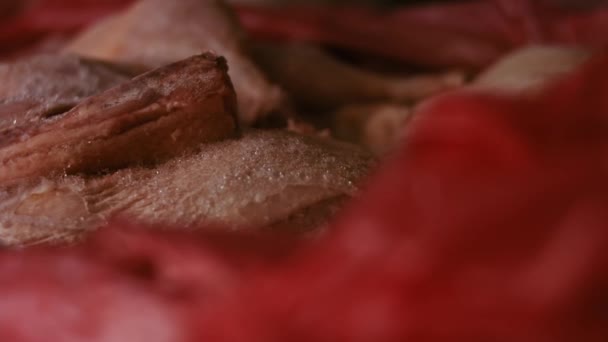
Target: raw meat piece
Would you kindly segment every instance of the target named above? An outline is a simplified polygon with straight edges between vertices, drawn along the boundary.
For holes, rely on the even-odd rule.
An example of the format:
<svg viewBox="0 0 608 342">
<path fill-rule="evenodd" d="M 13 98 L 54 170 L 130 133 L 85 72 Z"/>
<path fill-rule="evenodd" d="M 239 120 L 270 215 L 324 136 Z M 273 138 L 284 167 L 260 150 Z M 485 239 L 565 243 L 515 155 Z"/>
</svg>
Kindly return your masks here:
<svg viewBox="0 0 608 342">
<path fill-rule="evenodd" d="M 560 46 L 544 46 L 540 45 L 519 49 L 503 57 L 493 65 L 479 75 L 473 82 L 474 88 L 481 88 L 505 92 L 528 92 L 536 90 L 556 79 L 571 72 L 582 64 L 590 57 L 591 53 L 583 48 Z"/>
<path fill-rule="evenodd" d="M 320 137 L 329 138 L 330 137 L 330 133 L 328 129 L 320 129 L 313 124 L 307 121 L 300 117 L 295 117 L 288 118 L 286 127 L 284 128 L 288 131 L 296 133 L 302 135 L 311 135 Z"/>
<path fill-rule="evenodd" d="M 441 68 L 452 67 L 480 70 L 515 48 L 532 43 L 571 44 L 594 48 L 606 47 L 608 43 L 606 36 L 598 33 L 607 31 L 608 6 L 591 4 L 602 0 L 592 0 L 582 1 L 570 0 L 566 9 L 559 7 L 565 0 L 478 0 L 395 7 L 390 12 L 359 6 L 333 6 L 299 5 L 274 7 L 264 6 L 238 5 L 235 10 L 247 32 L 256 38 L 264 40 L 285 40 L 318 44 L 360 52 L 364 54 L 393 58 L 403 63 Z M 96 1 L 68 0 L 37 0 L 35 4 L 11 20 L 0 23 L 0 56 L 28 52 L 23 50 L 37 41 L 54 34 L 69 34 L 120 8 L 131 0 Z M 573 10 L 575 1 L 580 10 Z"/>
<path fill-rule="evenodd" d="M 74 108 L 69 108 L 84 96 L 104 88 L 103 79 L 99 80 L 100 85 L 81 85 L 95 79 L 87 69 L 62 68 L 60 63 L 56 73 L 46 73 L 43 69 L 40 75 L 26 73 L 7 73 L 17 79 L 14 83 L 22 83 L 22 89 L 8 91 L 9 98 L 0 105 L 1 122 L 0 151 L 0 184 L 6 185 L 30 178 L 65 173 L 89 172 L 96 173 L 130 165 L 158 162 L 196 148 L 199 143 L 213 141 L 234 136 L 236 132 L 236 111 L 235 94 L 227 74 L 225 59 L 208 54 L 193 57 L 149 72 L 83 101 Z M 34 111 L 27 111 L 34 101 L 38 101 Z M 37 96 L 49 96 L 48 106 L 45 98 Z M 17 63 L 17 70 L 24 65 Z M 9 64 L 5 69 L 13 70 Z"/>
<path fill-rule="evenodd" d="M 70 176 L 6 188 L 2 189 L 0 200 L 0 242 L 10 245 L 71 241 L 104 224 L 108 218 L 119 216 L 146 223 L 185 226 L 201 225 L 236 230 L 266 230 L 282 233 L 306 233 L 325 224 L 336 212 L 345 200 L 354 196 L 362 179 L 373 164 L 371 156 L 352 146 L 280 131 L 252 131 L 237 139 L 202 145 L 196 154 L 180 157 L 153 168 L 128 168 L 103 176 L 88 178 Z"/>
<path fill-rule="evenodd" d="M 12 63 L 6 63 L 0 64 L 0 104 L 2 112 L 2 125 L 6 128 L 9 121 L 14 126 L 22 126 L 27 122 L 34 121 L 40 116 L 52 116 L 60 113 L 62 108 L 66 111 L 88 97 L 110 88 L 135 76 L 137 72 L 128 67 L 72 56 L 48 55 L 38 55 Z M 16 110 L 12 108 L 23 108 L 28 110 Z"/>
<path fill-rule="evenodd" d="M 387 104 L 371 104 L 367 105 L 356 105 L 346 106 L 333 113 L 334 120 L 332 130 L 337 138 L 364 146 L 377 155 L 384 155 L 394 149 L 403 138 L 404 127 L 411 115 L 411 111 L 409 107 L 403 105 Z"/>
<path fill-rule="evenodd" d="M 237 11 L 244 27 L 254 38 L 262 40 L 305 42 L 341 48 L 387 58 L 414 65 L 439 68 L 465 68 L 476 70 L 486 67 L 511 50 L 529 44 L 573 44 L 593 48 L 603 48 L 608 46 L 608 37 L 597 32 L 606 32 L 608 23 L 608 7 L 604 6 L 578 11 L 563 10 L 551 4 L 545 4 L 535 0 L 479 0 L 405 6 L 388 11 L 374 10 L 359 6 L 327 6 L 299 5 L 279 7 L 238 5 Z"/>
<path fill-rule="evenodd" d="M 67 47 L 66 51 L 101 59 L 139 64 L 156 67 L 182 59 L 209 50 L 222 55 L 228 60 L 230 67 L 230 74 L 238 94 L 240 119 L 244 124 L 250 124 L 274 111 L 278 110 L 282 100 L 280 89 L 269 83 L 255 65 L 249 59 L 244 35 L 234 15 L 225 3 L 219 0 L 141 0 L 119 15 L 107 18 L 84 32 Z"/>
<path fill-rule="evenodd" d="M 49 52 L 58 52 L 59 46 L 54 43 L 62 42 L 61 46 L 72 36 L 85 26 L 100 18 L 116 12 L 129 4 L 133 0 L 106 0 L 102 1 L 94 0 L 13 0 L 9 1 L 2 1 L 2 4 L 12 4 L 13 9 L 3 13 L 5 17 L 0 22 L 0 59 L 4 60 L 28 56 L 33 53 L 40 52 L 39 48 L 48 46 L 50 40 L 58 48 L 44 51 Z"/>
<path fill-rule="evenodd" d="M 420 99 L 462 84 L 462 76 L 458 73 L 448 73 L 444 75 L 426 76 L 391 77 L 360 69 L 341 62 L 314 46 L 299 44 L 289 44 L 284 46 L 267 44 L 257 44 L 254 48 L 255 60 L 273 81 L 285 88 L 297 103 L 306 107 L 316 109 L 330 109 L 347 104 L 380 101 L 387 101 L 402 102 Z"/>
<path fill-rule="evenodd" d="M 539 45 L 519 49 L 505 56 L 485 70 L 474 79 L 472 83 L 448 93 L 439 95 L 421 102 L 416 108 L 416 112 L 425 111 L 436 103 L 442 103 L 444 96 L 450 98 L 456 93 L 465 95 L 473 93 L 493 95 L 518 95 L 526 97 L 532 96 L 564 77 L 585 62 L 591 55 L 591 51 L 578 47 Z"/>
</svg>

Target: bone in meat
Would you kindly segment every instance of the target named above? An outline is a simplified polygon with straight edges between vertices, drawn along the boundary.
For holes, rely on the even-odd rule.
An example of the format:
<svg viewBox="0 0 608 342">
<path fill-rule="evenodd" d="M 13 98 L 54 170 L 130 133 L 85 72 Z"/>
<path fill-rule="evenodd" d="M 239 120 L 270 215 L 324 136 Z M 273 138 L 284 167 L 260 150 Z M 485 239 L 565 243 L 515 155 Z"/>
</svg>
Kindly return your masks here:
<svg viewBox="0 0 608 342">
<path fill-rule="evenodd" d="M 66 51 L 102 59 L 134 63 L 156 67 L 206 51 L 213 51 L 226 57 L 231 68 L 230 74 L 238 94 L 240 119 L 244 123 L 249 124 L 271 112 L 278 110 L 282 100 L 282 95 L 278 87 L 271 85 L 257 67 L 249 58 L 245 47 L 246 41 L 238 22 L 228 6 L 219 0 L 142 0 L 120 15 L 106 19 L 83 33 L 67 47 Z"/>
<path fill-rule="evenodd" d="M 0 184 L 8 185 L 28 178 L 51 175 L 56 173 L 97 172 L 135 164 L 152 163 L 164 160 L 194 148 L 200 143 L 234 136 L 236 131 L 235 106 L 235 94 L 227 74 L 227 67 L 224 59 L 206 53 L 149 72 L 85 100 L 71 110 L 61 113 L 42 111 L 28 112 L 26 108 L 16 108 L 20 103 L 17 96 L 4 101 L 0 106 Z M 63 85 L 54 83 L 59 89 Z"/>
<path fill-rule="evenodd" d="M 125 168 L 108 175 L 95 177 L 67 176 L 56 180 L 48 179 L 35 183 L 3 188 L 0 195 L 0 241 L 9 245 L 19 245 L 53 241 L 68 241 L 79 237 L 117 215 L 144 223 L 241 229 L 287 229 L 303 232 L 317 227 L 327 221 L 345 200 L 356 194 L 361 180 L 374 162 L 369 154 L 350 145 L 279 131 L 248 131 L 240 138 L 202 145 L 200 152 L 175 159 L 153 168 Z"/>
<path fill-rule="evenodd" d="M 271 79 L 279 84 L 289 92 L 297 103 L 308 108 L 332 109 L 347 104 L 373 102 L 405 102 L 420 99 L 457 86 L 462 83 L 462 76 L 458 73 L 448 73 L 444 75 L 400 77 L 390 77 L 369 71 L 363 70 L 341 62 L 314 46 L 302 44 L 294 44 L 282 46 L 267 44 L 257 44 L 254 49 L 255 60 L 268 75 Z"/>
</svg>

